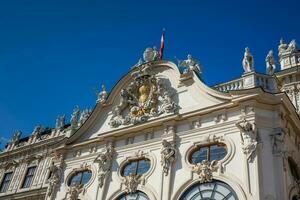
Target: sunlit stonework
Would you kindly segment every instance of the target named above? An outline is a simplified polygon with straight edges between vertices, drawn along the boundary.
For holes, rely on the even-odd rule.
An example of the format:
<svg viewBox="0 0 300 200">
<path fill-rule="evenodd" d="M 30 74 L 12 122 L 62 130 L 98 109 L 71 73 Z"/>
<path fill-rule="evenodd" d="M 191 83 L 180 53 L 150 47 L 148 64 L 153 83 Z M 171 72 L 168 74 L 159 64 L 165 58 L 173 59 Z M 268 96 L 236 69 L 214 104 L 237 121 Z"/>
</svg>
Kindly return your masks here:
<svg viewBox="0 0 300 200">
<path fill-rule="evenodd" d="M 175 113 L 177 106 L 172 97 L 171 88 L 167 88 L 165 82 L 164 84 L 164 79 L 157 78 L 155 73 L 151 69 L 152 64 L 148 63 L 149 64 L 143 64 L 137 67 L 137 71 L 136 71 L 131 74 L 134 80 L 127 87 L 122 89 L 120 94 L 121 98 L 119 105 L 115 106 L 113 109 L 113 114 L 109 124 L 112 127 L 117 127 L 121 125 L 137 124 L 138 123 L 145 122 L 151 118 L 156 117 L 162 114 L 167 113 Z"/>
</svg>

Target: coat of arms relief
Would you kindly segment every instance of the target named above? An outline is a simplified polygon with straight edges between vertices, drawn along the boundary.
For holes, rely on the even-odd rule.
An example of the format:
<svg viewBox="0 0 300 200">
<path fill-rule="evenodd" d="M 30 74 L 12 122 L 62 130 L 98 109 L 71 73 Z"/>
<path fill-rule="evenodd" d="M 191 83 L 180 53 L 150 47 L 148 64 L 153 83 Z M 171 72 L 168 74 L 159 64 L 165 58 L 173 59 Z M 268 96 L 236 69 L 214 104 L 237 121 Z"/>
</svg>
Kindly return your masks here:
<svg viewBox="0 0 300 200">
<path fill-rule="evenodd" d="M 173 89 L 166 79 L 157 76 L 153 69 L 153 61 L 151 61 L 135 66 L 136 70 L 132 73 L 133 80 L 127 87 L 122 89 L 120 93 L 120 100 L 119 104 L 114 107 L 112 111 L 113 113 L 112 117 L 110 120 L 109 125 L 114 128 L 123 125 L 136 124 L 140 123 L 145 122 L 151 118 L 156 117 L 165 113 L 175 113 L 178 107 L 173 98 L 175 93 Z"/>
</svg>

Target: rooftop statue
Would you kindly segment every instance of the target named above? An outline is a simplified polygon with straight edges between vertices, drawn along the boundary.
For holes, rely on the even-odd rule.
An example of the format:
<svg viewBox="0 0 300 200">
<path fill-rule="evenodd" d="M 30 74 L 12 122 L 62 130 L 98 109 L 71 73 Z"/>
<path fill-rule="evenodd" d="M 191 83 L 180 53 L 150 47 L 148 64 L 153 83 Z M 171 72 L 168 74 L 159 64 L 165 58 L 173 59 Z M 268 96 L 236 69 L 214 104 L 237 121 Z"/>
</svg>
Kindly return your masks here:
<svg viewBox="0 0 300 200">
<path fill-rule="evenodd" d="M 90 115 L 91 111 L 91 110 L 87 108 L 85 109 L 84 109 L 80 115 L 79 120 L 79 125 L 81 125 L 87 120 Z"/>
<path fill-rule="evenodd" d="M 102 91 L 97 94 L 98 97 L 96 102 L 102 104 L 104 104 L 105 103 L 108 96 L 108 94 L 104 85 L 102 85 Z"/>
<path fill-rule="evenodd" d="M 20 132 L 22 131 L 18 131 L 15 133 L 14 134 L 11 140 L 11 143 L 15 143 L 19 140 L 22 133 Z"/>
<path fill-rule="evenodd" d="M 249 48 L 247 46 L 245 49 L 244 57 L 242 62 L 244 70 L 244 73 L 252 72 L 254 69 L 254 60 Z"/>
<path fill-rule="evenodd" d="M 159 60 L 159 53 L 156 49 L 156 47 L 150 48 L 152 47 L 147 47 L 149 48 L 146 48 L 143 54 L 143 58 L 145 62 L 153 61 L 155 60 Z"/>
<path fill-rule="evenodd" d="M 75 127 L 76 129 L 78 125 L 78 121 L 80 113 L 80 109 L 78 105 L 74 108 L 72 115 L 71 116 L 71 121 L 70 119 L 71 126 L 74 130 Z"/>
<path fill-rule="evenodd" d="M 59 116 L 57 117 L 56 122 L 56 129 L 60 129 L 64 127 L 65 123 L 65 114 L 61 116 Z"/>
<path fill-rule="evenodd" d="M 284 51 L 285 53 L 287 46 L 287 45 L 281 37 L 280 41 L 280 45 L 279 43 L 278 50 L 280 56 Z"/>
<path fill-rule="evenodd" d="M 273 52 L 274 51 L 270 50 L 266 57 L 265 62 L 266 60 L 266 73 L 269 75 L 273 75 L 275 71 L 276 66 L 276 62 L 274 56 L 273 57 Z"/>
<path fill-rule="evenodd" d="M 179 67 L 183 67 L 185 68 L 184 73 L 187 73 L 193 71 L 198 72 L 200 74 L 202 73 L 201 66 L 198 60 L 194 59 L 191 54 L 188 54 L 187 57 L 187 59 L 182 61 L 180 60 L 178 60 L 178 65 Z"/>
<path fill-rule="evenodd" d="M 296 40 L 292 40 L 289 44 L 287 50 L 287 51 L 291 52 L 295 52 L 297 49 L 297 47 Z"/>
</svg>

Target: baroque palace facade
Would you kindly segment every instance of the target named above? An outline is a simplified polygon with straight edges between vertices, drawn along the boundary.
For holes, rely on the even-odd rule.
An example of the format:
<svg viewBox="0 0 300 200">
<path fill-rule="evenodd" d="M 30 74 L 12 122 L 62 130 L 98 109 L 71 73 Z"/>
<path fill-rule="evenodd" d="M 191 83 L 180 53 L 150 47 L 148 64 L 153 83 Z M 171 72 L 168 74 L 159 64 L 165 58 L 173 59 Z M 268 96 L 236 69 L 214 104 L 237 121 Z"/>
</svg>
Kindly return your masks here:
<svg viewBox="0 0 300 200">
<path fill-rule="evenodd" d="M 300 53 L 294 40 L 287 45 L 281 40 L 279 47 L 280 69 L 275 72 L 275 59 L 271 50 L 266 57 L 266 74 L 256 73 L 253 67 L 253 57 L 246 47 L 242 64 L 245 72 L 237 79 L 212 87 L 206 86 L 201 79 L 201 66 L 190 54 L 186 60 L 179 61 L 177 65 L 170 61 L 160 59 L 158 52 L 152 48 L 147 48 L 141 60 L 117 83 L 109 94 L 103 85 L 94 109 L 80 111 L 79 107 L 75 107 L 69 124 L 65 124 L 65 116 L 58 117 L 55 128 L 44 128 L 37 126 L 29 137 L 21 138 L 21 132 L 16 132 L 11 140 L 0 154 L 0 199 L 61 200 L 201 200 L 300 200 L 300 94 Z"/>
</svg>

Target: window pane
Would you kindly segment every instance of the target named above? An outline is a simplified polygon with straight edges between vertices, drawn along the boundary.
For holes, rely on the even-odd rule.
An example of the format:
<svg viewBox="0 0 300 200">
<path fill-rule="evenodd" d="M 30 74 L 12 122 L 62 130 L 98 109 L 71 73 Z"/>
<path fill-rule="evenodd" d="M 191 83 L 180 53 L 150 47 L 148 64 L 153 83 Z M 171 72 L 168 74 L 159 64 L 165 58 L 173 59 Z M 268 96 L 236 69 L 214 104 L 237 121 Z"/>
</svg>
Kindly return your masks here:
<svg viewBox="0 0 300 200">
<path fill-rule="evenodd" d="M 194 164 L 201 163 L 203 160 L 207 160 L 208 147 L 204 147 L 200 148 L 197 152 L 196 150 L 192 155 L 191 161 L 193 165 Z"/>
<path fill-rule="evenodd" d="M 129 176 L 131 174 L 136 174 L 137 162 L 138 161 L 134 161 L 132 162 L 131 162 L 127 165 L 125 167 L 123 171 L 123 176 Z"/>
<path fill-rule="evenodd" d="M 220 160 L 224 158 L 227 152 L 226 151 L 225 147 L 222 145 L 214 145 L 210 146 L 210 161 L 215 160 Z"/>
<path fill-rule="evenodd" d="M 34 176 L 36 170 L 36 166 L 32 167 L 29 167 L 27 170 L 23 183 L 22 188 L 27 188 L 31 186 Z"/>
<path fill-rule="evenodd" d="M 150 161 L 148 160 L 140 160 L 139 162 L 137 174 L 141 174 L 140 175 L 145 173 L 149 170 L 150 166 Z"/>
<path fill-rule="evenodd" d="M 88 182 L 90 179 L 92 175 L 93 174 L 89 171 L 85 171 L 84 173 L 83 171 L 82 180 L 81 184 L 85 184 L 88 183 Z"/>
<path fill-rule="evenodd" d="M 72 186 L 79 185 L 81 181 L 81 179 L 82 173 L 81 172 L 76 174 L 71 178 L 69 185 Z"/>
<path fill-rule="evenodd" d="M 4 175 L 0 188 L 0 193 L 3 193 L 7 191 L 9 187 L 10 182 L 12 178 L 12 174 L 14 173 L 11 172 L 9 173 L 4 174 Z"/>
<path fill-rule="evenodd" d="M 194 185 L 185 191 L 183 195 L 181 196 L 179 200 L 194 200 L 198 199 L 213 200 L 238 200 L 238 199 L 235 193 L 230 186 L 222 182 L 218 181 L 214 181 L 210 183 L 204 183 L 200 184 L 200 183 Z"/>
</svg>

